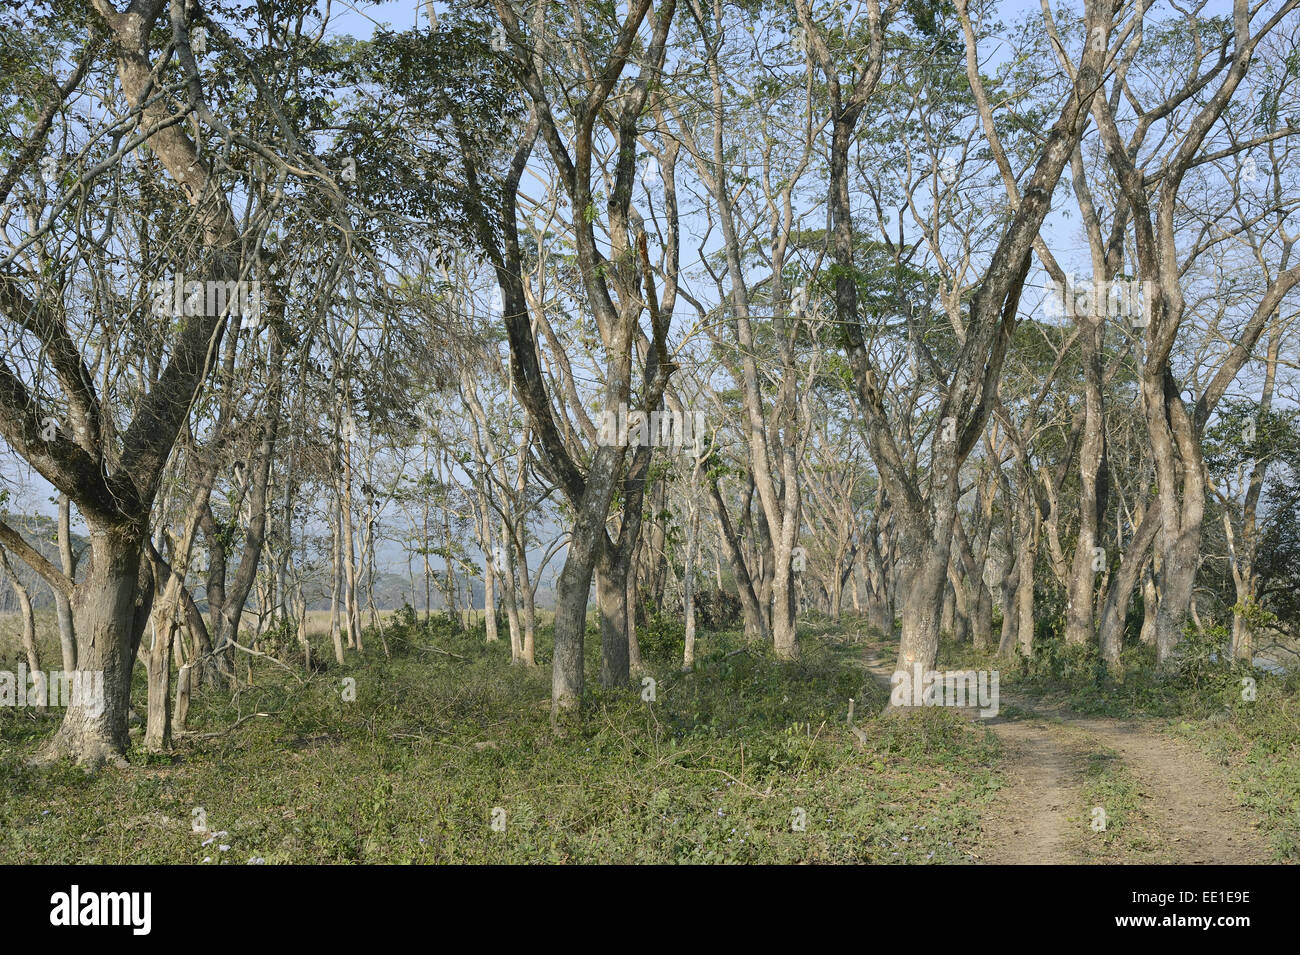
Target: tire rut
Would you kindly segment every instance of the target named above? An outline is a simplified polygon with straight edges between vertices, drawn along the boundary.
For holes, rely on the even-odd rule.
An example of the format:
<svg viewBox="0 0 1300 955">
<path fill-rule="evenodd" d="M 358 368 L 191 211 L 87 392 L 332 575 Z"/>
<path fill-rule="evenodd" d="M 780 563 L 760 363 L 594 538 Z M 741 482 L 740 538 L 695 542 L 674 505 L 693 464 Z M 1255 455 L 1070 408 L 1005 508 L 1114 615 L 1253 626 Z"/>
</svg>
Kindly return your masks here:
<svg viewBox="0 0 1300 955">
<path fill-rule="evenodd" d="M 980 719 L 975 709 L 963 711 L 996 735 L 1006 748 L 1005 786 L 984 814 L 977 861 L 988 864 L 1060 864 L 1098 862 L 1086 849 L 1090 821 L 1083 809 L 1084 768 L 1090 755 L 1113 751 L 1141 790 L 1145 827 L 1154 835 L 1154 845 L 1141 853 L 1120 846 L 1119 857 L 1103 861 L 1190 864 L 1260 864 L 1272 861 L 1269 847 L 1255 820 L 1233 793 L 1224 773 L 1193 746 L 1137 721 L 1082 716 L 1004 693 L 1000 703 L 1013 706 L 1023 716 Z M 877 647 L 867 652 L 866 669 L 887 688 L 893 667 L 882 659 Z"/>
</svg>

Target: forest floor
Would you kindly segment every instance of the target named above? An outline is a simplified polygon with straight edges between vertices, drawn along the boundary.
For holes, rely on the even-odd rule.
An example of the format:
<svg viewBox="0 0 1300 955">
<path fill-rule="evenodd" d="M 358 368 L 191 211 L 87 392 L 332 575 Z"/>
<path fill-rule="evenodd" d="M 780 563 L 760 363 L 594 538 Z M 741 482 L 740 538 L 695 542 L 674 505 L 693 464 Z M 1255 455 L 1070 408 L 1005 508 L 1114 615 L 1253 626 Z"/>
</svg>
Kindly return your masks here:
<svg viewBox="0 0 1300 955">
<path fill-rule="evenodd" d="M 1257 818 L 1233 791 L 1228 774 L 1192 745 L 1161 730 L 1160 721 L 1087 716 L 1072 712 L 1060 702 L 1021 693 L 1001 693 L 998 715 L 983 718 L 975 708 L 962 709 L 963 714 L 985 726 L 1003 744 L 1002 789 L 983 814 L 980 862 L 991 864 L 1086 864 L 1091 863 L 1254 864 L 1271 860 L 1272 853 Z M 894 644 L 877 644 L 867 647 L 867 668 L 887 690 Z"/>
<path fill-rule="evenodd" d="M 196 698 L 188 730 L 165 755 L 132 748 L 129 767 L 88 775 L 71 766 L 32 767 L 27 760 L 57 725 L 58 715 L 0 706 L 0 863 L 138 862 L 184 864 L 404 862 L 1006 863 L 1245 862 L 1296 861 L 1300 828 L 1300 762 L 1296 681 L 1261 680 L 1259 706 L 1175 712 L 1138 680 L 1104 688 L 1076 677 L 1058 687 L 1004 672 L 997 717 L 935 706 L 900 720 L 883 714 L 895 642 L 866 640 L 852 621 L 801 625 L 801 660 L 783 663 L 734 632 L 701 634 L 693 673 L 680 671 L 680 623 L 659 621 L 641 631 L 649 683 L 612 691 L 593 686 L 579 717 L 556 732 L 549 719 L 549 633 L 540 634 L 538 668 L 512 666 L 507 644 L 484 644 L 482 634 L 440 631 L 436 626 L 389 634 L 394 656 L 386 660 L 375 641 L 337 666 L 321 638 L 310 672 L 283 647 L 289 665 L 241 657 L 239 691 L 206 690 Z M 587 644 L 589 684 L 599 669 L 598 637 L 593 628 Z M 945 646 L 941 666 L 986 667 Z M 15 669 L 19 652 L 0 638 L 0 669 Z M 53 629 L 41 627 L 42 652 L 56 659 Z M 134 687 L 134 707 L 145 712 L 143 673 Z M 845 721 L 849 697 L 856 701 L 855 735 Z M 1105 831 L 1091 828 L 1097 807 L 1106 812 Z"/>
</svg>

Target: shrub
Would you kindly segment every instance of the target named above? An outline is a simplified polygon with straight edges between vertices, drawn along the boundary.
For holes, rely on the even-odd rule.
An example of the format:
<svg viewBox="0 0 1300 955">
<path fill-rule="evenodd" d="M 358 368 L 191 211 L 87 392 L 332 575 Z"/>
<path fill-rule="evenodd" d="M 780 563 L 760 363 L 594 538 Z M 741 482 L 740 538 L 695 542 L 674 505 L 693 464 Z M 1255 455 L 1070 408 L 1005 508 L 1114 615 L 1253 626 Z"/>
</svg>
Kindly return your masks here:
<svg viewBox="0 0 1300 955">
<path fill-rule="evenodd" d="M 683 658 L 685 646 L 685 629 L 683 620 L 669 614 L 655 613 L 648 620 L 646 626 L 638 631 L 638 641 L 643 657 L 662 663 L 680 662 Z"/>
<path fill-rule="evenodd" d="M 742 625 L 742 607 L 738 596 L 720 588 L 704 589 L 696 595 L 696 621 L 699 628 L 710 631 L 721 631 L 737 629 Z"/>
</svg>

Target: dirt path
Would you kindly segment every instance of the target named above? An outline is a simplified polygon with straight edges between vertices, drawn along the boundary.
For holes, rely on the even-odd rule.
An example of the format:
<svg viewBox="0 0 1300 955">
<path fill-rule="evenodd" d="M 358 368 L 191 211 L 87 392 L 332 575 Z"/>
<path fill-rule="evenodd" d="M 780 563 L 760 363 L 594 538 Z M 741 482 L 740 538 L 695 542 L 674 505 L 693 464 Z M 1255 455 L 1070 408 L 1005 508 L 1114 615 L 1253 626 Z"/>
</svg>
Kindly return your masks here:
<svg viewBox="0 0 1300 955">
<path fill-rule="evenodd" d="M 1189 744 L 1162 733 L 1144 722 L 1080 716 L 1003 692 L 1000 707 L 1015 714 L 980 720 L 1006 747 L 1005 785 L 982 819 L 981 849 L 975 853 L 977 862 L 997 864 L 1116 863 L 1255 864 L 1271 862 L 1271 852 L 1251 814 L 1239 805 L 1223 772 Z M 1135 785 L 1139 806 L 1126 823 L 1126 838 L 1105 840 L 1092 831 L 1084 791 L 1089 760 L 1119 760 L 1118 771 Z M 868 652 L 867 669 L 887 686 L 892 667 L 875 647 Z"/>
<path fill-rule="evenodd" d="M 1085 755 L 1076 742 L 1064 738 L 1037 721 L 1000 721 L 990 727 L 1007 750 L 1006 783 L 997 802 L 983 818 L 982 852 L 976 858 L 983 863 L 1012 865 L 1084 862 L 1078 823 L 1081 801 L 1077 779 L 1081 771 Z"/>
<path fill-rule="evenodd" d="M 1271 861 L 1271 852 L 1258 827 L 1258 820 L 1239 804 L 1223 772 L 1190 744 L 1135 722 L 1068 716 L 1065 722 L 1087 733 L 1119 754 L 1147 796 L 1146 812 L 1155 831 L 1161 836 L 1158 861 L 1185 864 L 1257 864 Z"/>
</svg>

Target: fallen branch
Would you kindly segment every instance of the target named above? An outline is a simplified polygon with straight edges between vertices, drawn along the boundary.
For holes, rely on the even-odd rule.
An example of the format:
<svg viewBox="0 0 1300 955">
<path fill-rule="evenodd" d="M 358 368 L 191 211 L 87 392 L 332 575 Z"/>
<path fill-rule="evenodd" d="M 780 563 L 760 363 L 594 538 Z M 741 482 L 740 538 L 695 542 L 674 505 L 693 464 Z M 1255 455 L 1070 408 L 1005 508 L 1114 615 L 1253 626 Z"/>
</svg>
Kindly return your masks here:
<svg viewBox="0 0 1300 955">
<path fill-rule="evenodd" d="M 468 658 L 447 650 L 433 646 L 426 647 L 421 645 L 411 644 L 416 649 L 431 652 L 436 652 L 441 653 L 463 660 L 467 660 Z"/>
</svg>

